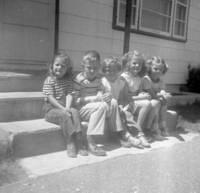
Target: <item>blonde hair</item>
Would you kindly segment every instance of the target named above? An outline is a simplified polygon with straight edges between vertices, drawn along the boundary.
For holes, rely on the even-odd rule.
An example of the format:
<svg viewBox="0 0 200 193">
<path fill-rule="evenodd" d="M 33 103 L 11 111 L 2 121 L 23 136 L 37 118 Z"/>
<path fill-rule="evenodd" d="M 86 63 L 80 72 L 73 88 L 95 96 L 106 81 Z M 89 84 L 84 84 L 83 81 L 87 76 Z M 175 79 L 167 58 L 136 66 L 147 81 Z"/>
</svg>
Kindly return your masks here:
<svg viewBox="0 0 200 193">
<path fill-rule="evenodd" d="M 104 60 L 102 63 L 102 72 L 104 73 L 105 68 L 108 66 L 114 66 L 117 70 L 119 73 L 122 69 L 122 64 L 119 58 L 112 56 L 109 57 L 105 59 Z"/>
<path fill-rule="evenodd" d="M 156 63 L 158 65 L 162 67 L 162 73 L 163 75 L 167 72 L 169 68 L 167 63 L 166 63 L 164 59 L 158 56 L 153 56 L 151 59 L 147 60 L 146 65 L 147 65 L 148 73 L 151 73 L 152 66 Z"/>
<path fill-rule="evenodd" d="M 136 50 L 132 51 L 131 51 L 123 55 L 122 59 L 122 63 L 125 70 L 126 71 L 130 71 L 131 60 L 132 61 L 134 59 L 138 60 L 140 65 L 142 66 L 140 73 L 139 71 L 139 76 L 143 76 L 146 72 L 146 68 L 145 61 L 143 54 L 142 54 Z"/>
<path fill-rule="evenodd" d="M 81 65 L 83 65 L 84 66 L 86 61 L 92 62 L 93 61 L 98 61 L 100 64 L 100 55 L 97 51 L 93 50 L 90 50 L 86 52 L 85 53 L 82 59 Z"/>
</svg>

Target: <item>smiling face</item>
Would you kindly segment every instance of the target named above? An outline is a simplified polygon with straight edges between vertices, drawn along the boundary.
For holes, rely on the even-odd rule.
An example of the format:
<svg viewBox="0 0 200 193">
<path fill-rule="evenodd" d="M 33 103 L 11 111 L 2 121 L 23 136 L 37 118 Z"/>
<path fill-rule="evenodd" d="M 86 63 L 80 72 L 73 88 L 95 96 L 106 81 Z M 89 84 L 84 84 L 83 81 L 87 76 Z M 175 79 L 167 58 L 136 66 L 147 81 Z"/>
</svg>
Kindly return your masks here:
<svg viewBox="0 0 200 193">
<path fill-rule="evenodd" d="M 140 59 L 133 57 L 130 62 L 129 65 L 129 70 L 133 76 L 138 76 L 142 69 L 142 63 Z"/>
<path fill-rule="evenodd" d="M 151 75 L 154 80 L 156 80 L 160 78 L 162 75 L 163 77 L 163 73 L 164 65 L 161 63 L 159 63 L 153 62 L 151 68 Z"/>
<path fill-rule="evenodd" d="M 116 63 L 118 61 L 114 61 L 111 59 L 106 59 L 104 62 L 102 71 L 103 71 L 104 74 L 107 79 L 111 81 L 115 81 L 118 77 L 121 71 L 121 67 L 120 64 Z"/>
<path fill-rule="evenodd" d="M 58 57 L 57 57 L 54 62 L 52 68 L 53 74 L 58 78 L 63 78 L 66 73 L 68 69 L 67 65 L 67 61 L 65 59 Z"/>
<path fill-rule="evenodd" d="M 90 60 L 85 60 L 83 66 L 84 66 L 84 70 L 85 76 L 86 76 L 88 80 L 92 80 L 96 78 L 95 77 L 97 76 L 99 70 L 99 66 L 100 64 L 98 60 L 92 60 L 94 61 Z"/>
</svg>

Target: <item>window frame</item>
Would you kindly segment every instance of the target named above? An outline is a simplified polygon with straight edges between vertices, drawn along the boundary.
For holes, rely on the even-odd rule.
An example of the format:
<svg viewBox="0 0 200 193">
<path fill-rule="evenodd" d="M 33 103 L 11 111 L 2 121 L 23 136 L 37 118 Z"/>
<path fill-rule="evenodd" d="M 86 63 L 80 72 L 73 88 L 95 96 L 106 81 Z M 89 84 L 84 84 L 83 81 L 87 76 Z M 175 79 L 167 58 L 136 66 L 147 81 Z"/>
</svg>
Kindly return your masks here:
<svg viewBox="0 0 200 193">
<path fill-rule="evenodd" d="M 132 25 L 130 31 L 132 33 L 133 33 L 145 35 L 159 38 L 164 39 L 176 41 L 181 42 L 186 42 L 187 40 L 188 28 L 188 24 L 190 5 L 191 0 L 188 0 L 188 3 L 186 9 L 185 22 L 185 26 L 184 31 L 185 29 L 185 33 L 184 37 L 182 36 L 176 35 L 174 30 L 175 26 L 176 16 L 176 9 L 178 0 L 172 0 L 171 21 L 172 19 L 170 26 L 171 28 L 169 33 L 166 33 L 158 30 L 154 30 L 149 28 L 141 27 L 142 3 L 143 0 L 137 0 L 137 6 L 138 4 L 136 11 L 137 9 L 136 18 L 136 26 L 134 29 Z M 124 31 L 125 30 L 125 26 L 119 26 L 117 22 L 118 18 L 118 7 L 119 3 L 117 3 L 121 0 L 113 0 L 114 5 L 113 8 L 113 17 L 112 28 L 116 30 Z"/>
</svg>

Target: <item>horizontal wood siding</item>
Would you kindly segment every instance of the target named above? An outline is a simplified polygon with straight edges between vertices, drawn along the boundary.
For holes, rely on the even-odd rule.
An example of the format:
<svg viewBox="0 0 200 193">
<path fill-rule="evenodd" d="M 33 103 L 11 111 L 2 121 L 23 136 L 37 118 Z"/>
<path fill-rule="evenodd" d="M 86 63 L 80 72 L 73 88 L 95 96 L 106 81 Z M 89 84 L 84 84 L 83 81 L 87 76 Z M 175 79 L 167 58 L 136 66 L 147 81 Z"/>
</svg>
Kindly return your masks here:
<svg viewBox="0 0 200 193">
<path fill-rule="evenodd" d="M 46 63 L 53 57 L 53 53 L 54 23 L 54 0 L 0 0 L 0 19 L 0 42 L 1 40 L 0 49 L 0 67 L 5 66 L 7 63 L 8 68 L 21 68 L 25 63 L 27 68 L 35 68 L 46 67 Z M 22 66 L 20 67 L 20 62 Z"/>
<path fill-rule="evenodd" d="M 115 55 L 120 56 L 123 51 L 123 32 L 114 30 L 112 28 L 113 0 L 60 0 L 60 20 L 59 47 L 66 50 L 71 56 L 75 64 L 75 69 L 80 71 L 80 61 L 84 52 L 89 49 L 95 49 L 100 52 L 102 59 L 110 55 Z M 143 53 L 148 57 L 155 55 L 159 55 L 165 59 L 169 65 L 170 69 L 165 78 L 167 83 L 174 84 L 182 84 L 186 82 L 187 78 L 187 68 L 188 64 L 196 65 L 200 64 L 200 4 L 199 0 L 191 0 L 191 5 L 189 13 L 188 38 L 186 42 L 178 42 L 170 40 L 166 40 L 149 36 L 141 35 L 132 33 L 130 41 L 130 49 L 136 49 Z"/>
</svg>

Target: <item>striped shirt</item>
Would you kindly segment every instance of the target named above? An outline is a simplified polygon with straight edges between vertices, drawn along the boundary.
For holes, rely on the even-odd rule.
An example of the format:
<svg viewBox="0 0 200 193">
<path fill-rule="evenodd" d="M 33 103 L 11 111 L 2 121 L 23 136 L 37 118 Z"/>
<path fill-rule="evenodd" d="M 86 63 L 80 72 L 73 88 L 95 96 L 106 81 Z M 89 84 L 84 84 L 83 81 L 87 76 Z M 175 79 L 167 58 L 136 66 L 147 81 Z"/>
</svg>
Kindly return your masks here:
<svg viewBox="0 0 200 193">
<path fill-rule="evenodd" d="M 82 72 L 78 74 L 75 79 L 74 84 L 74 89 L 79 92 L 80 96 L 80 97 L 95 96 L 96 96 L 99 91 L 102 91 L 103 88 L 102 87 L 101 78 L 100 77 L 96 77 L 93 81 L 88 80 L 85 76 L 83 72 Z"/>
<path fill-rule="evenodd" d="M 48 95 L 52 95 L 60 104 L 65 105 L 66 101 L 66 95 L 72 92 L 73 88 L 73 83 L 71 79 L 57 79 L 57 78 L 52 76 L 48 76 L 45 80 L 43 86 L 43 93 L 45 96 L 45 101 L 47 101 L 47 97 Z"/>
</svg>

